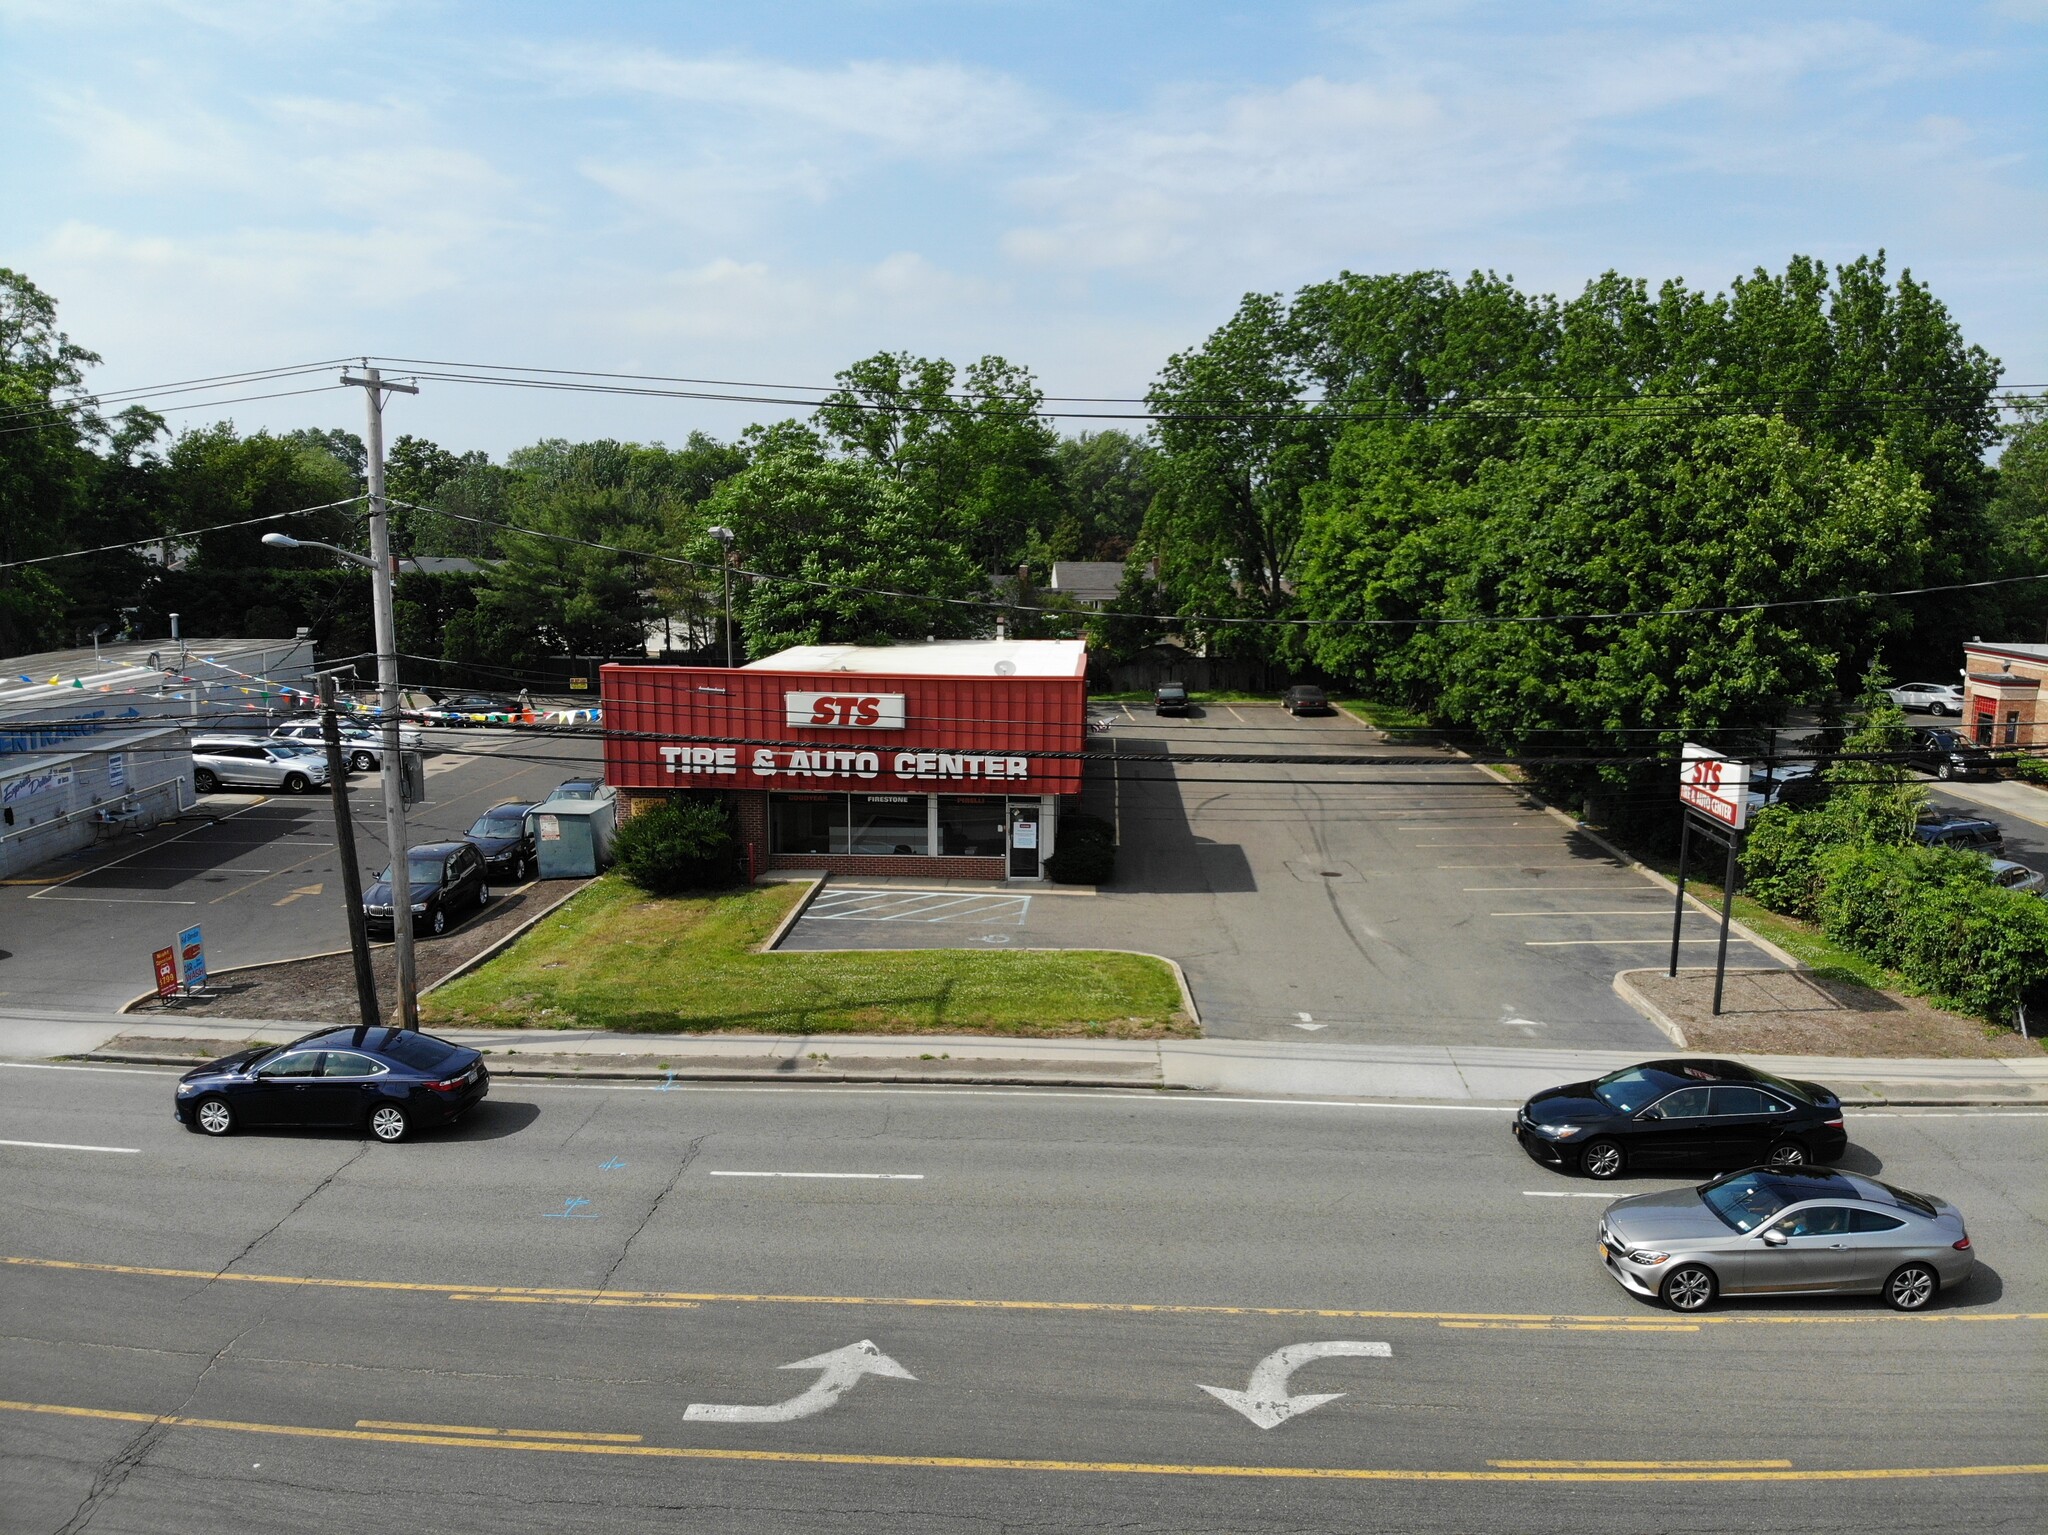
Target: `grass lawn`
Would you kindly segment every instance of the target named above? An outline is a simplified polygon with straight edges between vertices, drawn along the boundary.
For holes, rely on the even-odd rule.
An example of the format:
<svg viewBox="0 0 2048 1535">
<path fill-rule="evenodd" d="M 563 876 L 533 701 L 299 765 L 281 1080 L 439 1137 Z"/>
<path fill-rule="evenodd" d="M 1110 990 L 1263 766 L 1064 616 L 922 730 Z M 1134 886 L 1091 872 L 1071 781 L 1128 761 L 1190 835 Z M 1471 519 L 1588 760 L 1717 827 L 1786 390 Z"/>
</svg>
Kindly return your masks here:
<svg viewBox="0 0 2048 1535">
<path fill-rule="evenodd" d="M 978 1033 L 1027 1036 L 1156 1037 L 1199 1033 L 1181 1011 L 1179 991 L 1169 966 L 1154 957 L 1099 951 L 990 952 L 950 950 L 754 953 L 804 893 L 801 884 L 764 885 L 713 896 L 653 899 L 614 876 L 596 881 L 492 961 L 420 999 L 427 1023 L 447 1027 L 550 1027 L 698 1033 Z"/>
</svg>

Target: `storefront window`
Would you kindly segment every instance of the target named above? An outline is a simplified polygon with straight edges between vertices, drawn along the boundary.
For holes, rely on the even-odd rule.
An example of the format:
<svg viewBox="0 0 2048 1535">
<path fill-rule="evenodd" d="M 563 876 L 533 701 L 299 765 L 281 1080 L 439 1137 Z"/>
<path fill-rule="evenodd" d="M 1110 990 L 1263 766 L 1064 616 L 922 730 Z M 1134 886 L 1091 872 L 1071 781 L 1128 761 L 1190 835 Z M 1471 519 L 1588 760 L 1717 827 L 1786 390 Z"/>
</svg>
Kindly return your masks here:
<svg viewBox="0 0 2048 1535">
<path fill-rule="evenodd" d="M 967 797 L 941 796 L 938 800 L 938 818 L 941 854 L 952 856 L 1001 856 L 1005 853 L 1004 802 L 1000 797 Z"/>
<path fill-rule="evenodd" d="M 838 794 L 796 796 L 770 795 L 772 852 L 787 854 L 820 854 L 846 852 L 848 843 L 847 797 Z"/>
<path fill-rule="evenodd" d="M 851 823 L 851 853 L 864 854 L 926 855 L 931 852 L 928 819 L 928 795 L 854 795 L 850 797 Z"/>
</svg>

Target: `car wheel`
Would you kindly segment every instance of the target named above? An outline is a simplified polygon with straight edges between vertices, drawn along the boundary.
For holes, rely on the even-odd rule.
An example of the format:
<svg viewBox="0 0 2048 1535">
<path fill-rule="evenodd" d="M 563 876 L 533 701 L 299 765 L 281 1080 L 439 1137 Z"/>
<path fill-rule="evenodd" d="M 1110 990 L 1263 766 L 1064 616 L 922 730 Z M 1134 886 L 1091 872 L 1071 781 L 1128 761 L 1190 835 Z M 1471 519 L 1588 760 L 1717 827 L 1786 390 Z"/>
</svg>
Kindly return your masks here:
<svg viewBox="0 0 2048 1535">
<path fill-rule="evenodd" d="M 489 904 L 492 898 L 492 891 L 488 885 L 479 886 L 477 904 L 480 909 Z"/>
<path fill-rule="evenodd" d="M 1953 764 L 1947 761 L 1943 761 L 1936 766 L 1936 778 L 1945 781 L 1952 780 L 1956 774 Z"/>
<path fill-rule="evenodd" d="M 429 924 L 430 932 L 436 936 L 445 933 L 448 923 L 447 915 L 444 908 L 437 906 L 432 913 Z"/>
<path fill-rule="evenodd" d="M 1929 714 L 1939 717 L 1947 715 L 1950 711 L 1944 703 L 1932 702 L 1927 705 Z"/>
<path fill-rule="evenodd" d="M 194 775 L 195 792 L 208 794 L 218 791 L 219 781 L 216 773 L 206 769 L 196 769 Z"/>
<path fill-rule="evenodd" d="M 1766 1159 L 1769 1166 L 1780 1169 L 1794 1169 L 1807 1166 L 1810 1160 L 1806 1147 L 1798 1141 L 1788 1140 L 1777 1143 L 1770 1148 Z"/>
<path fill-rule="evenodd" d="M 1882 1294 L 1887 1305 L 1896 1310 L 1908 1312 L 1923 1310 L 1932 1302 L 1939 1290 L 1939 1275 L 1925 1263 L 1910 1263 L 1900 1267 L 1887 1279 Z"/>
<path fill-rule="evenodd" d="M 533 871 L 533 860 L 523 855 L 515 865 L 514 876 L 514 883 L 526 883 L 531 879 Z"/>
<path fill-rule="evenodd" d="M 1716 1278 L 1712 1271 L 1699 1264 L 1685 1264 L 1668 1274 L 1660 1288 L 1661 1297 L 1666 1305 L 1675 1311 L 1692 1313 L 1705 1310 L 1716 1298 L 1718 1287 Z"/>
<path fill-rule="evenodd" d="M 286 775 L 282 786 L 287 793 L 295 795 L 302 795 L 310 789 L 310 781 L 304 773 L 293 772 Z"/>
<path fill-rule="evenodd" d="M 357 751 L 350 759 L 350 767 L 357 771 L 368 771 L 376 767 L 376 760 L 369 751 Z"/>
<path fill-rule="evenodd" d="M 215 1137 L 231 1134 L 235 1127 L 234 1114 L 229 1104 L 217 1095 L 203 1098 L 195 1107 L 193 1113 L 193 1123 L 201 1133 Z"/>
<path fill-rule="evenodd" d="M 371 1134 L 378 1140 L 387 1144 L 396 1143 L 405 1139 L 410 1130 L 409 1116 L 404 1108 L 396 1104 L 387 1103 L 374 1108 L 369 1117 L 368 1124 Z"/>
<path fill-rule="evenodd" d="M 1589 1177 L 1599 1180 L 1610 1180 L 1620 1176 L 1625 1169 L 1626 1157 L 1622 1147 L 1615 1141 L 1603 1138 L 1588 1144 L 1581 1153 L 1581 1169 Z"/>
</svg>

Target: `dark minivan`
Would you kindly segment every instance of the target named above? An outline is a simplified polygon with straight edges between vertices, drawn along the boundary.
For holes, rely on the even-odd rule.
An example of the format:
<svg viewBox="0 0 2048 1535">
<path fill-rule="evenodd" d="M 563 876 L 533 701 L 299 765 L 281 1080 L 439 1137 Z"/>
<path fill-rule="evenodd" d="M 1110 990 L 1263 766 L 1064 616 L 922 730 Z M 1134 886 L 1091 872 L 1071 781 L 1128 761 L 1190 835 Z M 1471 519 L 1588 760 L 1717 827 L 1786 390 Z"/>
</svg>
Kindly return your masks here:
<svg viewBox="0 0 2048 1535">
<path fill-rule="evenodd" d="M 367 1129 L 378 1141 L 396 1143 L 418 1129 L 453 1123 L 489 1094 L 489 1073 L 479 1052 L 420 1032 L 389 1028 L 342 1027 L 312 1033 L 285 1045 L 247 1048 L 182 1074 L 175 1091 L 174 1117 L 195 1132 L 220 1138 L 242 1128 L 284 1126 Z"/>
<path fill-rule="evenodd" d="M 2002 827 L 1988 818 L 1928 807 L 1919 813 L 1912 835 L 1921 845 L 1995 854 L 2003 850 Z"/>
<path fill-rule="evenodd" d="M 532 815 L 534 804 L 514 801 L 497 804 L 486 810 L 468 830 L 466 837 L 483 856 L 489 875 L 514 884 L 524 883 L 534 871 L 537 858 L 537 841 Z"/>
</svg>

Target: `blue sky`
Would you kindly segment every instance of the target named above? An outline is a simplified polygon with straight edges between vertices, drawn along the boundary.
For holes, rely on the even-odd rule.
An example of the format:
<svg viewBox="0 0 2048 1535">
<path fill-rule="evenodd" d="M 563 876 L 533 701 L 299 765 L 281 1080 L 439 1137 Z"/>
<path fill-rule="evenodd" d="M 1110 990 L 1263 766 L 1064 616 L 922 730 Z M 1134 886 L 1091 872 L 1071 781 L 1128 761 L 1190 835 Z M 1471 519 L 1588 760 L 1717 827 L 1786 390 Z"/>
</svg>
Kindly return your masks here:
<svg viewBox="0 0 2048 1535">
<path fill-rule="evenodd" d="M 993 351 L 1030 366 L 1053 395 L 1136 395 L 1170 351 L 1197 343 L 1248 290 L 1286 290 L 1342 271 L 1490 268 L 1565 293 L 1606 268 L 1711 286 L 1799 251 L 1838 261 L 1881 246 L 1931 284 L 2016 383 L 2048 384 L 2048 0 L 1929 4 L 1166 3 L 850 0 L 838 4 L 470 3 L 432 0 L 0 0 L 0 257 L 58 297 L 67 330 L 107 359 L 95 380 L 109 389 L 358 353 L 812 384 L 883 347 L 966 360 Z M 396 405 L 392 427 L 496 453 L 549 434 L 678 441 L 696 426 L 729 435 L 760 409 L 435 386 Z M 243 427 L 358 424 L 354 396 L 322 395 L 233 406 Z"/>
</svg>

